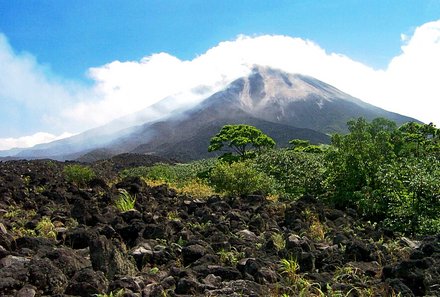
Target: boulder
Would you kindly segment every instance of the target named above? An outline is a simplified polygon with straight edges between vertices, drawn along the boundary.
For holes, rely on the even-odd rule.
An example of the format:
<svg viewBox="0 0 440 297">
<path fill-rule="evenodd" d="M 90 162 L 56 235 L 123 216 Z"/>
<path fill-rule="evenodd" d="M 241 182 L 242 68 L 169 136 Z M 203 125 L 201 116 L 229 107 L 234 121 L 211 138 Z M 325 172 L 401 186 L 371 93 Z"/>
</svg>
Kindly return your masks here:
<svg viewBox="0 0 440 297">
<path fill-rule="evenodd" d="M 101 294 L 107 292 L 108 288 L 108 281 L 105 277 L 104 273 L 100 271 L 95 271 L 90 268 L 85 268 L 75 273 L 75 274 L 69 282 L 64 294 L 79 296 L 91 296 L 95 294 Z"/>
<path fill-rule="evenodd" d="M 68 283 L 68 281 L 66 277 L 61 270 L 54 265 L 52 263 L 49 259 L 44 258 L 44 259 L 35 258 L 30 261 L 29 267 L 29 279 L 30 283 L 47 295 L 52 295 L 59 294 L 63 293 Z"/>
<path fill-rule="evenodd" d="M 132 261 L 132 259 L 127 256 L 127 252 L 125 248 L 125 245 L 116 239 L 112 241 L 108 240 L 106 237 L 102 235 L 96 238 L 95 238 L 90 241 L 90 258 L 94 269 L 102 272 L 106 275 L 107 279 L 112 280 L 117 275 L 121 275 L 134 276 L 137 270 L 136 267 Z"/>
<path fill-rule="evenodd" d="M 186 266 L 194 262 L 202 257 L 206 254 L 206 248 L 198 244 L 194 244 L 184 247 L 182 250 L 182 256 L 184 265 Z"/>
</svg>

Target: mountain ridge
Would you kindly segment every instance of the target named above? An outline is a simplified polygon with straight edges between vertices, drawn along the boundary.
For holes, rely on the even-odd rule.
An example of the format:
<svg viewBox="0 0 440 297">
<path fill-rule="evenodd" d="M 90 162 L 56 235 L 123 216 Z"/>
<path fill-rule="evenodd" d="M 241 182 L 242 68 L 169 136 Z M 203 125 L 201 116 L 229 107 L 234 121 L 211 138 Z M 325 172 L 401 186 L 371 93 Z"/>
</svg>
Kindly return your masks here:
<svg viewBox="0 0 440 297">
<path fill-rule="evenodd" d="M 118 120 L 69 138 L 23 150 L 16 154 L 16 158 L 52 158 L 60 160 L 75 159 L 82 155 L 91 154 L 99 157 L 97 151 L 101 150 L 105 156 L 129 152 L 148 154 L 158 154 L 175 158 L 181 156 L 181 160 L 185 161 L 212 156 L 206 152 L 209 139 L 225 124 L 252 124 L 275 139 L 280 146 L 286 146 L 289 140 L 295 138 L 303 138 L 315 143 L 329 143 L 330 139 L 329 134 L 347 132 L 346 122 L 352 118 L 363 117 L 369 120 L 379 117 L 384 117 L 394 121 L 398 124 L 417 120 L 384 110 L 353 97 L 326 83 L 309 76 L 287 73 L 279 70 L 261 66 L 254 66 L 250 74 L 235 80 L 222 90 L 213 94 L 196 105 L 186 108 L 169 106 L 173 98 L 166 98 L 152 106 L 134 114 L 133 118 L 139 119 L 136 125 L 125 127 L 118 124 Z M 159 110 L 161 106 L 173 111 L 166 116 L 152 117 L 151 121 L 142 122 L 151 112 Z M 113 132 L 111 126 L 118 126 L 119 130 Z"/>
</svg>

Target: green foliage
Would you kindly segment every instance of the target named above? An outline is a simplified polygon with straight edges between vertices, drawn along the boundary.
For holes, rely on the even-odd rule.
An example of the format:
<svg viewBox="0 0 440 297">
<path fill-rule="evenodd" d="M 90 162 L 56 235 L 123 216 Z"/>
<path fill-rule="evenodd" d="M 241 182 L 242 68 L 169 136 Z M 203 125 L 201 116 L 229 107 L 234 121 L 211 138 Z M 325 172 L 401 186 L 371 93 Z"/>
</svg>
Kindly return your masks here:
<svg viewBox="0 0 440 297">
<path fill-rule="evenodd" d="M 214 194 L 214 191 L 208 183 L 209 172 L 217 161 L 216 159 L 208 159 L 204 160 L 196 161 L 186 164 L 178 164 L 174 165 L 166 164 L 159 164 L 149 167 L 139 167 L 127 169 L 121 172 L 120 175 L 122 178 L 135 176 L 143 178 L 147 183 L 148 185 L 152 186 L 165 183 L 169 186 L 175 189 L 178 193 L 191 196 L 195 198 L 203 198 L 208 197 Z"/>
<path fill-rule="evenodd" d="M 256 167 L 261 171 L 272 177 L 277 182 L 277 188 L 281 195 L 290 199 L 295 199 L 300 197 L 305 194 L 316 195 L 321 194 L 324 190 L 323 183 L 325 176 L 325 163 L 323 154 L 311 154 L 285 149 L 267 151 L 256 157 L 254 161 Z"/>
<path fill-rule="evenodd" d="M 115 203 L 116 207 L 121 211 L 123 212 L 131 210 L 135 208 L 136 196 L 132 196 L 127 190 L 123 189 L 119 189 L 120 194 L 119 194 L 118 198 Z"/>
<path fill-rule="evenodd" d="M 210 180 L 217 192 L 224 193 L 228 195 L 237 196 L 252 194 L 258 192 L 265 194 L 272 192 L 274 190 L 275 186 L 274 180 L 266 174 L 256 169 L 250 161 L 242 161 L 230 164 L 225 162 L 218 162 L 216 166 L 212 170 L 210 176 Z"/>
<path fill-rule="evenodd" d="M 433 155 L 439 158 L 440 156 L 440 130 L 438 129 L 431 123 L 427 125 L 413 122 L 410 122 L 403 125 L 397 130 L 400 132 L 398 142 L 396 146 L 399 150 L 399 156 L 406 156 L 419 157 L 429 155 Z"/>
<path fill-rule="evenodd" d="M 356 202 L 359 198 L 358 193 L 366 187 L 374 187 L 376 180 L 376 173 L 378 172 L 380 165 L 388 163 L 395 155 L 391 142 L 392 134 L 396 129 L 393 122 L 382 119 L 376 119 L 370 124 L 363 117 L 356 120 L 352 120 L 347 123 L 349 128 L 350 133 L 346 135 L 333 134 L 332 141 L 334 148 L 327 155 L 327 159 L 329 166 L 329 174 L 327 182 L 333 192 L 333 201 L 339 206 L 355 206 Z"/>
<path fill-rule="evenodd" d="M 55 227 L 50 218 L 45 216 L 37 223 L 36 230 L 38 234 L 38 236 L 43 237 L 54 239 L 56 239 L 57 233 L 55 229 Z"/>
<path fill-rule="evenodd" d="M 157 275 L 160 271 L 158 267 L 153 267 L 147 272 L 151 275 Z"/>
<path fill-rule="evenodd" d="M 218 253 L 217 251 L 217 255 L 219 255 L 220 261 L 221 262 L 227 265 L 233 266 L 237 266 L 236 265 L 240 259 L 244 258 L 245 254 L 242 252 L 238 252 L 233 246 L 232 249 L 228 251 L 228 250 L 221 249 Z"/>
<path fill-rule="evenodd" d="M 167 182 L 173 182 L 177 180 L 178 172 L 177 168 L 174 166 L 167 164 L 159 164 L 151 167 L 147 167 L 147 170 L 145 175 L 143 176 L 145 177 L 152 180 L 159 180 Z"/>
<path fill-rule="evenodd" d="M 148 167 L 137 167 L 124 170 L 119 174 L 123 178 L 136 176 L 151 180 L 162 181 L 168 183 L 172 183 L 179 187 L 180 187 L 192 181 L 199 179 L 206 179 L 209 174 L 209 172 L 216 162 L 216 159 L 207 159 L 192 162 L 187 164 L 178 164 L 174 165 L 166 164 L 159 164 Z"/>
<path fill-rule="evenodd" d="M 287 259 L 284 258 L 280 260 L 280 270 L 281 274 L 285 275 L 288 280 L 293 283 L 294 283 L 298 280 L 299 276 L 298 274 L 300 266 L 299 265 L 296 259 L 293 258 Z"/>
<path fill-rule="evenodd" d="M 286 242 L 282 233 L 274 233 L 271 235 L 271 239 L 277 251 L 281 251 L 281 250 L 285 249 L 286 245 Z"/>
<path fill-rule="evenodd" d="M 186 182 L 181 186 L 177 188 L 177 192 L 180 194 L 191 196 L 191 197 L 201 199 L 208 197 L 209 197 L 215 194 L 214 190 L 206 181 L 199 179 L 194 179 L 187 182 Z"/>
<path fill-rule="evenodd" d="M 307 140 L 298 139 L 294 139 L 289 141 L 289 144 L 292 144 L 291 149 L 298 152 L 317 153 L 321 153 L 325 151 L 325 146 L 321 145 L 313 145 Z"/>
<path fill-rule="evenodd" d="M 240 124 L 238 125 L 225 125 L 215 136 L 211 138 L 208 150 L 209 152 L 221 150 L 226 145 L 242 159 L 246 157 L 250 154 L 249 149 L 253 147 L 255 149 L 260 150 L 264 148 L 273 148 L 275 144 L 274 140 L 255 127 L 248 125 Z M 230 152 L 223 156 L 224 160 L 234 159 L 232 153 Z"/>
<path fill-rule="evenodd" d="M 66 165 L 64 168 L 63 172 L 67 181 L 73 183 L 79 187 L 83 187 L 84 186 L 95 177 L 95 174 L 91 168 L 87 166 L 84 166 L 76 164 L 72 164 L 70 165 Z"/>
<path fill-rule="evenodd" d="M 123 171 L 121 176 L 140 176 L 151 181 L 163 181 L 176 188 L 178 192 L 200 198 L 211 195 L 210 185 L 218 192 L 230 195 L 245 195 L 258 192 L 288 199 L 296 199 L 304 195 L 310 195 L 323 198 L 340 208 L 350 207 L 355 208 L 369 220 L 380 223 L 396 231 L 415 234 L 432 234 L 440 231 L 440 198 L 440 131 L 432 124 L 407 123 L 398 128 L 394 122 L 380 118 L 368 122 L 364 119 L 360 118 L 347 122 L 349 133 L 345 135 L 333 134 L 331 146 L 321 146 L 311 145 L 308 141 L 295 139 L 290 142 L 292 147 L 288 149 L 267 150 L 275 144 L 270 138 L 254 127 L 245 125 L 227 125 L 215 136 L 211 140 L 210 151 L 229 149 L 222 157 L 223 162 L 216 163 L 214 159 L 200 161 L 187 164 L 167 165 L 161 164 L 150 167 L 140 167 Z M 310 219 L 310 234 L 315 234 L 321 241 L 325 233 L 325 226 L 316 219 Z"/>
<path fill-rule="evenodd" d="M 412 158 L 405 157 L 397 159 L 394 163 L 383 167 L 378 175 L 379 183 L 378 188 L 374 194 L 381 197 L 384 208 L 385 218 L 384 223 L 392 229 L 406 233 L 419 234 L 431 234 L 440 232 L 438 213 L 440 209 L 440 160 L 431 156 L 432 157 Z"/>
<path fill-rule="evenodd" d="M 317 241 L 323 241 L 325 238 L 325 232 L 326 228 L 324 224 L 320 222 L 318 215 L 307 208 L 302 213 L 305 217 L 305 219 L 309 226 L 308 228 L 307 235 L 311 238 Z"/>
<path fill-rule="evenodd" d="M 426 234 L 439 232 L 440 190 L 439 182 L 440 178 L 440 156 L 439 152 L 440 134 L 433 124 L 406 123 L 399 128 L 393 122 L 383 119 L 376 119 L 369 123 L 362 118 L 348 122 L 350 134 L 344 135 L 334 135 L 332 139 L 333 149 L 326 154 L 328 163 L 327 188 L 334 203 L 339 206 L 345 207 L 349 206 L 358 208 L 363 214 L 374 220 L 382 222 L 392 229 L 400 232 L 416 234 Z"/>
</svg>

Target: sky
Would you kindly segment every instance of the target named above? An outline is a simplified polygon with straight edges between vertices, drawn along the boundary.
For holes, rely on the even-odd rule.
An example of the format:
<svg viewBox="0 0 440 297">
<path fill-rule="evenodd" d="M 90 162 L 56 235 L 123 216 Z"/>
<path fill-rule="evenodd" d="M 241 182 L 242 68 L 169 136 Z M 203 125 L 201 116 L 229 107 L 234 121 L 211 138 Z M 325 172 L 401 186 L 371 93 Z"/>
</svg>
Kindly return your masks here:
<svg viewBox="0 0 440 297">
<path fill-rule="evenodd" d="M 175 104 L 186 105 L 195 104 L 239 77 L 248 74 L 253 63 L 269 66 L 289 72 L 313 76 L 371 104 L 425 121 L 440 124 L 440 0 L 342 0 L 338 1 L 280 0 L 265 1 L 163 0 L 126 1 L 118 0 L 0 0 L 0 150 L 29 146 L 73 135 L 143 109 L 166 97 L 173 96 L 178 99 Z"/>
</svg>

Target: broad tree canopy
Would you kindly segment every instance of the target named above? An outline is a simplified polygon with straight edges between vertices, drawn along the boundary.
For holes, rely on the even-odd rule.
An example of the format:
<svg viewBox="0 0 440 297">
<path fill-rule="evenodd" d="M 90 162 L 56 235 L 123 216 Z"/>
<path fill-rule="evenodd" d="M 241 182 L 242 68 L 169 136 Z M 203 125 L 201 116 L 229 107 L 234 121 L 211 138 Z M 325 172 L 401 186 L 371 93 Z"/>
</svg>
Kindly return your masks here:
<svg viewBox="0 0 440 297">
<path fill-rule="evenodd" d="M 237 153 L 239 157 L 244 158 L 247 153 L 253 148 L 254 149 L 271 148 L 275 146 L 275 141 L 260 130 L 253 126 L 242 124 L 235 125 L 227 125 L 223 126 L 219 133 L 212 137 L 208 149 L 209 152 L 221 150 L 226 145 L 231 151 Z"/>
</svg>

